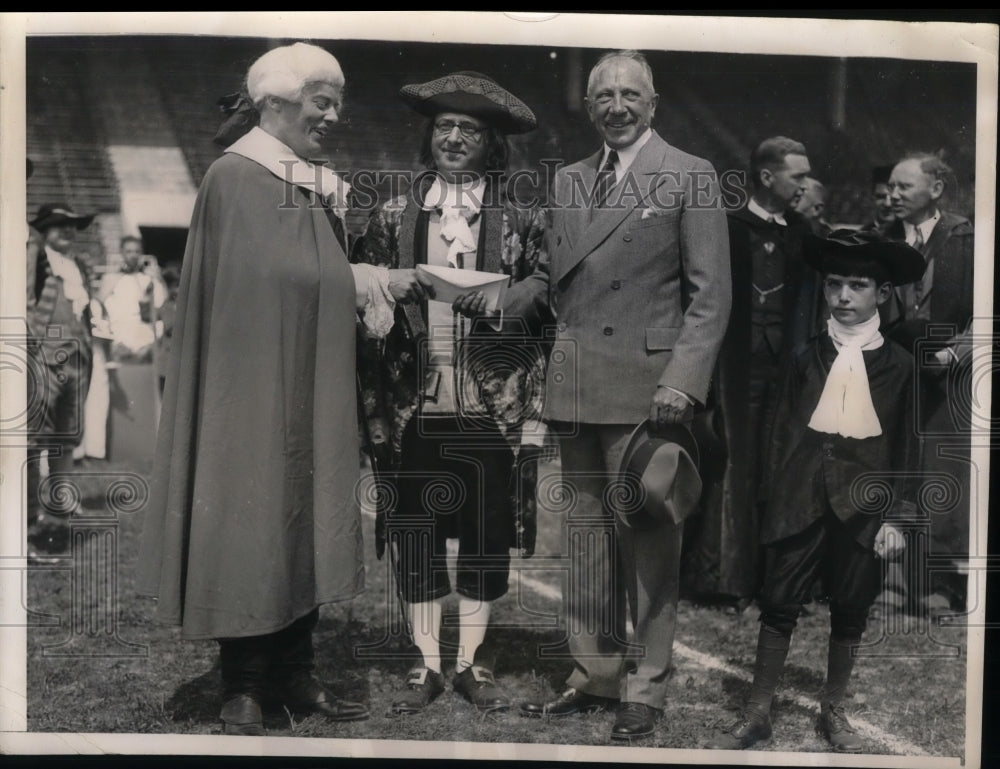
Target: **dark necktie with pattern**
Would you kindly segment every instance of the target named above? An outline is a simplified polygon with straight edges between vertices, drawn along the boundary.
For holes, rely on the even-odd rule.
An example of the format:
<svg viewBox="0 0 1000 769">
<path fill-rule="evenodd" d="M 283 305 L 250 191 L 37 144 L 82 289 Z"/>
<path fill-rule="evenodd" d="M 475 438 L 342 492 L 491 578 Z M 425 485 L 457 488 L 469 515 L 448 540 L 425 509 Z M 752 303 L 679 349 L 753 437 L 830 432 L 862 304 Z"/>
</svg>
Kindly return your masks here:
<svg viewBox="0 0 1000 769">
<path fill-rule="evenodd" d="M 593 208 L 602 208 L 606 202 L 611 190 L 615 185 L 616 181 L 615 168 L 615 164 L 618 160 L 618 156 L 616 150 L 611 150 L 607 158 L 596 179 Z"/>
</svg>

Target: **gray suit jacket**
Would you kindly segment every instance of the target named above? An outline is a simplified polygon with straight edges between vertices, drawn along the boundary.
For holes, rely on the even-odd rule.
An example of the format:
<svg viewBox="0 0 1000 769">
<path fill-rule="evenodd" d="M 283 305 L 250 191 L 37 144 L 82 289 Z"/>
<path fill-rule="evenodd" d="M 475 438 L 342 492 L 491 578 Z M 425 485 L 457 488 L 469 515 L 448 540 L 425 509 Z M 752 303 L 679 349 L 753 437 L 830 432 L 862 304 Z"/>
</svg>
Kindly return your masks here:
<svg viewBox="0 0 1000 769">
<path fill-rule="evenodd" d="M 731 295 L 728 232 L 716 174 L 710 163 L 671 147 L 654 132 L 609 198 L 610 206 L 591 212 L 589 198 L 597 173 L 601 152 L 557 172 L 553 193 L 552 227 L 546 232 L 546 252 L 533 276 L 510 288 L 505 301 L 505 315 L 540 323 L 551 311 L 556 329 L 546 383 L 544 418 L 548 420 L 591 423 L 637 423 L 646 418 L 657 385 L 671 386 L 703 402 L 730 313 Z"/>
</svg>

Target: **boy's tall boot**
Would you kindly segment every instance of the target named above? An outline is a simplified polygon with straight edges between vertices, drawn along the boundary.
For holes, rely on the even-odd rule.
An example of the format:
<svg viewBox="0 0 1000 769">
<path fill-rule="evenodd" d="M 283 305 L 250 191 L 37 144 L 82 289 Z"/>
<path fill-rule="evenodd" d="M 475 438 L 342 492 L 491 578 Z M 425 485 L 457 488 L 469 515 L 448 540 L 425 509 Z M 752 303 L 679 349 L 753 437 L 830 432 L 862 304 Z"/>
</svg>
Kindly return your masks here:
<svg viewBox="0 0 1000 769">
<path fill-rule="evenodd" d="M 706 747 L 713 749 L 726 749 L 731 750 L 744 749 L 771 737 L 770 707 L 785 663 L 790 643 L 790 636 L 762 622 L 759 633 L 753 683 L 744 711 L 738 720 L 723 732 L 717 735 Z"/>
<path fill-rule="evenodd" d="M 864 743 L 849 722 L 844 711 L 843 702 L 854 664 L 853 649 L 860 642 L 860 638 L 848 640 L 831 637 L 829 643 L 827 680 L 821 699 L 821 712 L 818 724 L 818 730 L 823 737 L 828 740 L 835 751 L 842 753 L 862 753 Z"/>
</svg>

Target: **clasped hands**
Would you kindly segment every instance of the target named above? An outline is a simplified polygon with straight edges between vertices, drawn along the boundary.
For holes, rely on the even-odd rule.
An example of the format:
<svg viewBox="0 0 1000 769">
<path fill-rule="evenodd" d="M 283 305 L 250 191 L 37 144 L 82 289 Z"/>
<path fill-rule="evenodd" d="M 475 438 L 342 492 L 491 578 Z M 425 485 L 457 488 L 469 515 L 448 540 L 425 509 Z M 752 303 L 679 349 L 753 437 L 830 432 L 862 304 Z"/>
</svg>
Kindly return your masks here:
<svg viewBox="0 0 1000 769">
<path fill-rule="evenodd" d="M 681 393 L 668 387 L 659 386 L 654 394 L 650 410 L 650 420 L 658 429 L 670 424 L 689 423 L 693 417 L 693 403 Z M 428 278 L 420 274 L 415 269 L 395 269 L 390 271 L 389 289 L 397 302 L 406 303 L 421 301 L 427 298 L 433 298 L 433 288 Z M 456 298 L 452 305 L 453 311 L 469 318 L 479 317 L 486 314 L 486 299 L 482 291 L 472 291 Z"/>
<path fill-rule="evenodd" d="M 434 296 L 434 290 L 429 278 L 420 274 L 416 269 L 389 269 L 389 290 L 396 302 L 406 304 L 419 302 Z"/>
<path fill-rule="evenodd" d="M 395 300 L 403 304 L 414 303 L 434 298 L 434 290 L 430 279 L 414 269 L 389 269 L 389 290 Z M 484 316 L 488 314 L 486 310 L 487 301 L 483 291 L 471 291 L 456 298 L 451 306 L 453 311 L 469 318 Z"/>
</svg>

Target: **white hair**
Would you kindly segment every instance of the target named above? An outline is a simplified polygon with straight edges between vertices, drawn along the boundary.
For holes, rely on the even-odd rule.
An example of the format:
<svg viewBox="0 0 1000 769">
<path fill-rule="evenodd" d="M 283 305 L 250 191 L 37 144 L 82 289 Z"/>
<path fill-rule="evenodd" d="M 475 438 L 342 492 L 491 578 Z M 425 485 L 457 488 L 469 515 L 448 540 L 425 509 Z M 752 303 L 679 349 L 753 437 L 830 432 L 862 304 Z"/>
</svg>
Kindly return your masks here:
<svg viewBox="0 0 1000 769">
<path fill-rule="evenodd" d="M 247 90 L 252 101 L 258 108 L 265 97 L 275 96 L 291 101 L 297 101 L 305 85 L 314 82 L 324 82 L 340 86 L 344 85 L 344 75 L 335 57 L 324 49 L 310 44 L 298 42 L 292 45 L 272 49 L 257 59 L 250 67 L 246 77 Z"/>
<path fill-rule="evenodd" d="M 615 61 L 628 60 L 634 61 L 640 66 L 647 84 L 651 93 L 655 93 L 652 70 L 646 58 L 641 52 L 629 49 L 609 52 L 603 55 L 593 67 L 589 74 L 587 88 L 588 96 L 592 94 L 599 72 L 608 65 Z"/>
</svg>

